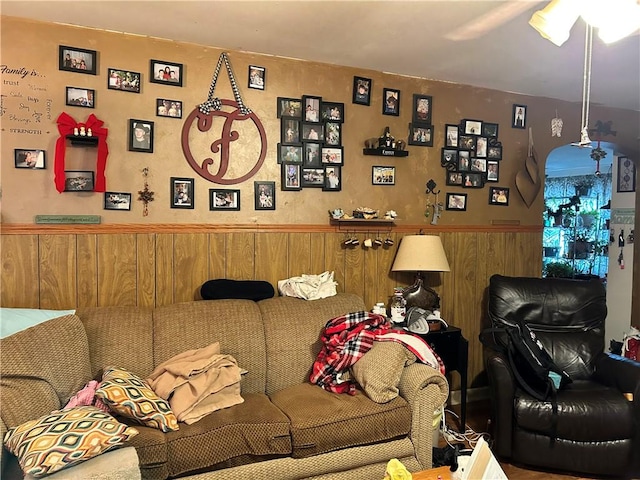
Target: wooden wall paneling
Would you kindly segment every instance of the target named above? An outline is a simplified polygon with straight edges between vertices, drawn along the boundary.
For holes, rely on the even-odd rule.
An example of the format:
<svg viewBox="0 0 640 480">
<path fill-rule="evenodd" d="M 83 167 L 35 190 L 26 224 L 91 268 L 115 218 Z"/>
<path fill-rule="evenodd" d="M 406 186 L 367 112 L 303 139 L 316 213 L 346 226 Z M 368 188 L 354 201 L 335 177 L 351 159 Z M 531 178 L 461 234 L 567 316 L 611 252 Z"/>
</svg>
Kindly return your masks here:
<svg viewBox="0 0 640 480">
<path fill-rule="evenodd" d="M 203 283 L 208 280 L 209 260 L 208 256 L 209 244 L 207 234 L 201 233 L 174 234 L 174 273 L 173 278 L 174 300 L 176 302 L 192 301 L 200 297 L 199 291 Z"/>
<path fill-rule="evenodd" d="M 453 325 L 458 326 L 455 320 L 455 280 L 456 274 L 454 260 L 456 255 L 455 250 L 456 245 L 455 240 L 456 233 L 450 232 L 441 232 L 439 235 L 450 267 L 450 271 L 441 273 L 442 286 L 435 290 L 439 293 L 441 300 L 441 315 L 447 322 L 451 321 Z M 433 288 L 435 286 L 429 285 Z"/>
<path fill-rule="evenodd" d="M 327 247 L 326 240 L 327 236 L 322 234 L 310 234 L 310 254 L 309 273 L 314 274 L 321 274 L 328 270 L 329 270 L 326 265 L 326 259 L 325 254 Z"/>
<path fill-rule="evenodd" d="M 287 258 L 288 254 L 298 255 L 298 252 L 292 252 L 288 251 L 288 233 L 255 233 L 255 278 L 258 280 L 263 280 L 272 284 L 273 288 L 277 291 L 277 281 L 288 278 L 288 263 Z"/>
<path fill-rule="evenodd" d="M 345 287 L 346 291 L 357 295 L 364 299 L 365 299 L 365 285 L 364 262 L 365 251 L 362 246 L 362 241 L 364 237 L 362 234 L 356 234 L 361 243 L 356 246 L 350 246 L 344 250 L 345 266 Z"/>
<path fill-rule="evenodd" d="M 40 288 L 40 308 L 49 309 L 72 309 L 76 307 L 77 294 L 76 265 L 76 235 L 40 235 L 38 244 L 39 252 Z"/>
<path fill-rule="evenodd" d="M 136 246 L 137 250 L 136 254 L 137 266 L 137 306 L 155 307 L 156 299 L 156 234 L 136 234 Z"/>
<path fill-rule="evenodd" d="M 213 233 L 208 235 L 208 240 L 209 244 L 208 249 L 208 261 L 209 265 L 208 272 L 208 280 L 220 279 L 225 278 L 226 272 L 226 260 L 225 256 L 226 246 L 226 234 L 222 233 Z"/>
<path fill-rule="evenodd" d="M 39 282 L 38 259 L 38 235 L 2 235 L 0 244 L 2 255 L 2 262 L 0 299 L 0 306 L 11 308 L 39 308 Z"/>
<path fill-rule="evenodd" d="M 155 252 L 155 279 L 156 301 L 156 306 L 167 305 L 174 303 L 174 296 L 173 281 L 175 275 L 174 268 L 174 234 L 156 234 Z"/>
<path fill-rule="evenodd" d="M 378 278 L 378 269 L 377 254 L 376 250 L 372 248 L 362 247 L 363 253 L 363 281 L 364 293 L 363 300 L 368 310 L 371 310 L 373 306 L 377 301 L 378 295 L 377 296 L 379 279 Z M 369 238 L 368 234 L 363 238 Z"/>
<path fill-rule="evenodd" d="M 98 236 L 98 306 L 116 305 L 133 306 L 137 301 L 137 287 L 136 234 L 109 234 Z"/>
<path fill-rule="evenodd" d="M 255 238 L 254 233 L 240 232 L 238 233 L 228 233 L 226 244 L 226 278 L 238 280 L 250 280 L 255 279 Z"/>
<path fill-rule="evenodd" d="M 378 267 L 378 289 L 375 303 L 380 302 L 384 302 L 387 308 L 389 305 L 391 296 L 393 295 L 393 288 L 399 285 L 397 282 L 397 274 L 391 271 L 399 243 L 398 236 L 394 233 L 390 236 L 395 242 L 393 246 L 388 246 L 384 245 L 377 248 Z M 382 235 L 383 240 L 387 238 L 385 235 Z"/>
<path fill-rule="evenodd" d="M 76 234 L 77 268 L 77 307 L 96 307 L 99 305 L 98 296 L 99 285 L 98 272 L 98 238 L 96 234 Z M 110 303 L 110 305 L 115 305 L 115 303 Z"/>
<path fill-rule="evenodd" d="M 325 243 L 324 241 L 325 247 L 324 251 L 325 255 L 325 265 L 326 271 L 334 272 L 334 281 L 337 282 L 337 292 L 352 292 L 347 289 L 345 270 L 345 259 L 347 247 L 342 244 L 344 240 L 344 233 L 325 233 L 324 235 Z"/>
<path fill-rule="evenodd" d="M 287 237 L 287 244 L 286 267 L 287 269 L 286 278 L 296 277 L 305 274 L 316 274 L 323 273 L 312 270 L 311 263 L 312 254 L 311 249 L 311 233 L 289 233 Z M 312 235 L 316 237 L 322 238 L 322 235 Z"/>
</svg>

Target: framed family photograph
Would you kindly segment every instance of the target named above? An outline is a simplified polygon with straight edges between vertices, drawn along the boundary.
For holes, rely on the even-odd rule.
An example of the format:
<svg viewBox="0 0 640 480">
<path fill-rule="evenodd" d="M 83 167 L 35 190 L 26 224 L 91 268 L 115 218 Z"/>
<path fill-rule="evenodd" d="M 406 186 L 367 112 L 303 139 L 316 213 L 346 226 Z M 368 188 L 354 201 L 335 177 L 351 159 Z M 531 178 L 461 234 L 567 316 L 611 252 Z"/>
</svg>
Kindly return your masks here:
<svg viewBox="0 0 640 480">
<path fill-rule="evenodd" d="M 512 117 L 512 128 L 517 128 L 524 129 L 526 125 L 526 114 L 527 106 L 517 104 L 513 104 Z"/>
<path fill-rule="evenodd" d="M 65 171 L 65 192 L 72 192 L 93 191 L 94 187 L 94 171 Z"/>
<path fill-rule="evenodd" d="M 302 172 L 301 187 L 314 187 L 323 188 L 325 181 L 325 168 L 309 168 L 303 167 Z"/>
<path fill-rule="evenodd" d="M 344 122 L 344 104 L 335 102 L 322 102 L 321 113 L 322 120 L 326 122 L 336 122 L 340 123 Z"/>
<path fill-rule="evenodd" d="M 302 104 L 301 99 L 297 98 L 277 97 L 277 118 L 290 117 L 290 118 L 301 119 L 302 108 Z"/>
<path fill-rule="evenodd" d="M 487 165 L 486 178 L 487 182 L 499 182 L 499 162 L 494 160 L 488 160 Z"/>
<path fill-rule="evenodd" d="M 466 211 L 467 207 L 467 194 L 459 193 L 446 193 L 446 204 L 445 206 L 446 210 Z"/>
<path fill-rule="evenodd" d="M 285 145 L 278 143 L 278 163 L 285 163 L 302 164 L 303 160 L 303 150 L 301 145 Z"/>
<path fill-rule="evenodd" d="M 14 149 L 14 162 L 15 168 L 40 169 L 45 169 L 46 165 L 45 166 L 46 153 L 44 150 L 36 149 Z"/>
<path fill-rule="evenodd" d="M 343 147 L 337 147 L 323 146 L 321 153 L 321 163 L 327 166 L 330 165 L 344 165 L 343 156 Z"/>
<path fill-rule="evenodd" d="M 463 188 L 484 188 L 484 177 L 483 173 L 466 173 L 466 171 L 463 175 Z"/>
<path fill-rule="evenodd" d="M 433 125 L 418 123 L 410 123 L 409 126 L 409 134 L 408 141 L 409 145 L 413 145 L 429 147 L 433 146 L 434 137 L 433 132 Z"/>
<path fill-rule="evenodd" d="M 482 121 L 478 120 L 464 119 L 462 122 L 462 133 L 466 135 L 480 135 L 482 130 Z"/>
<path fill-rule="evenodd" d="M 336 122 L 325 122 L 325 144 L 333 146 L 340 146 L 342 142 L 342 128 L 343 124 Z"/>
<path fill-rule="evenodd" d="M 300 144 L 301 139 L 300 132 L 300 122 L 301 121 L 288 118 L 281 120 L 281 143 L 285 145 L 293 145 Z"/>
<path fill-rule="evenodd" d="M 636 166 L 632 160 L 625 156 L 618 157 L 617 174 L 617 192 L 621 193 L 632 192 L 636 192 Z"/>
<path fill-rule="evenodd" d="M 174 118 L 178 119 L 182 118 L 182 101 L 160 98 L 156 99 L 156 115 L 162 117 Z"/>
<path fill-rule="evenodd" d="M 256 181 L 254 184 L 254 210 L 276 210 L 275 182 L 271 181 Z"/>
<path fill-rule="evenodd" d="M 67 106 L 74 106 L 88 108 L 95 108 L 95 90 L 78 87 L 71 87 L 67 86 L 66 89 L 66 102 L 65 102 Z"/>
<path fill-rule="evenodd" d="M 503 187 L 489 187 L 489 205 L 508 206 L 509 202 L 509 188 Z"/>
<path fill-rule="evenodd" d="M 150 72 L 149 77 L 151 83 L 155 83 L 183 87 L 183 64 L 151 59 L 150 62 Z"/>
<path fill-rule="evenodd" d="M 428 124 L 432 124 L 432 97 L 427 95 L 413 94 L 412 117 L 412 122 L 420 122 Z"/>
<path fill-rule="evenodd" d="M 372 185 L 395 185 L 395 167 L 391 166 L 372 166 Z"/>
<path fill-rule="evenodd" d="M 77 73 L 96 75 L 97 73 L 97 52 L 93 50 L 89 50 L 80 48 L 60 45 L 59 48 L 59 70 L 69 71 Z"/>
<path fill-rule="evenodd" d="M 385 88 L 383 90 L 383 99 L 382 113 L 385 115 L 399 116 L 400 112 L 400 90 Z"/>
<path fill-rule="evenodd" d="M 445 126 L 445 147 L 455 148 L 459 147 L 458 146 L 459 125 L 447 124 Z"/>
<path fill-rule="evenodd" d="M 303 116 L 302 120 L 305 122 L 312 122 L 317 123 L 321 121 L 320 110 L 322 101 L 321 97 L 306 95 L 302 97 L 303 112 Z"/>
<path fill-rule="evenodd" d="M 134 93 L 140 93 L 141 73 L 137 72 L 108 68 L 108 89 L 124 91 Z"/>
<path fill-rule="evenodd" d="M 104 210 L 116 210 L 131 211 L 131 193 L 117 192 L 104 192 Z"/>
<path fill-rule="evenodd" d="M 447 174 L 446 181 L 446 185 L 451 186 L 462 186 L 463 180 L 462 176 L 462 172 L 457 172 L 453 171 L 455 172 L 448 172 Z"/>
<path fill-rule="evenodd" d="M 194 209 L 194 178 L 188 178 L 170 177 L 170 188 L 171 208 L 182 209 Z"/>
<path fill-rule="evenodd" d="M 303 163 L 304 167 L 321 167 L 321 144 L 317 142 L 305 142 L 303 148 Z"/>
<path fill-rule="evenodd" d="M 493 138 L 498 138 L 499 124 L 495 123 L 483 122 L 482 126 L 482 130 L 481 134 L 486 137 Z"/>
<path fill-rule="evenodd" d="M 154 122 L 146 120 L 130 119 L 129 122 L 129 151 L 135 151 L 148 153 L 152 153 L 153 151 Z"/>
<path fill-rule="evenodd" d="M 487 148 L 487 158 L 493 160 L 501 160 L 502 158 L 502 146 L 495 146 L 489 145 Z"/>
<path fill-rule="evenodd" d="M 301 174 L 301 168 L 302 168 L 300 164 L 293 164 L 283 163 L 281 172 L 282 176 L 281 181 L 281 190 L 286 191 L 296 191 L 301 190 L 301 184 L 300 180 Z"/>
<path fill-rule="evenodd" d="M 337 166 L 326 166 L 325 169 L 325 184 L 323 188 L 324 191 L 341 191 L 341 167 Z"/>
<path fill-rule="evenodd" d="M 324 141 L 324 130 L 322 124 L 312 123 L 308 123 L 302 122 L 302 141 Z"/>
<path fill-rule="evenodd" d="M 240 211 L 240 189 L 209 189 L 210 211 L 221 210 Z"/>
<path fill-rule="evenodd" d="M 353 87 L 352 103 L 357 104 L 369 106 L 370 104 L 371 98 L 372 80 L 364 77 L 354 76 Z"/>
<path fill-rule="evenodd" d="M 261 66 L 249 65 L 248 70 L 248 88 L 264 90 L 266 85 L 266 68 Z"/>
</svg>

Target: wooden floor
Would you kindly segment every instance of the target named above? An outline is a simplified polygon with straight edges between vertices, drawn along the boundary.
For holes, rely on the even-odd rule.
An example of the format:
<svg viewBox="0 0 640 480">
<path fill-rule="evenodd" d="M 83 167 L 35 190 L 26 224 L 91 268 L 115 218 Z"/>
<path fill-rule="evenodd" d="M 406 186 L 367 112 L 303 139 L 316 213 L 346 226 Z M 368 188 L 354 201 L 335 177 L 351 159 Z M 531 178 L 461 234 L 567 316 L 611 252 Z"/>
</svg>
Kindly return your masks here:
<svg viewBox="0 0 640 480">
<path fill-rule="evenodd" d="M 603 479 L 612 480 L 612 477 L 600 477 L 572 475 L 566 473 L 562 473 L 539 470 L 534 470 L 529 467 L 526 468 L 521 465 L 517 466 L 506 462 L 499 461 L 505 473 L 510 480 L 582 480 Z M 477 433 L 488 432 L 490 413 L 488 400 L 479 402 L 467 403 L 467 425 Z M 458 429 L 455 416 L 451 415 L 447 412 L 447 424 Z M 459 406 L 448 407 L 456 414 L 460 414 Z M 441 434 L 440 438 L 439 447 L 444 447 L 446 443 Z"/>
</svg>

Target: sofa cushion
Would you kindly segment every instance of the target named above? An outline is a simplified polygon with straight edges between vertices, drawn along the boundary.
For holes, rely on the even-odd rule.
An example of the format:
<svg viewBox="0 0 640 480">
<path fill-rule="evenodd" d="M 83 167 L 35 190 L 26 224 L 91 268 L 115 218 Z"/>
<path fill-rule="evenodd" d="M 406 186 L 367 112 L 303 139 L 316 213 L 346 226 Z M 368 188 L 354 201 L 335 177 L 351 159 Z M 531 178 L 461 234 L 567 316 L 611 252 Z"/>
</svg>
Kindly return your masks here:
<svg viewBox="0 0 640 480">
<path fill-rule="evenodd" d="M 178 430 L 178 422 L 167 401 L 157 396 L 148 383 L 135 374 L 116 367 L 108 367 L 104 373 L 102 381 L 96 391 L 96 396 L 102 400 L 110 409 L 125 417 L 132 418 L 147 426 L 159 429 L 164 432 Z"/>
<path fill-rule="evenodd" d="M 54 411 L 37 419 L 26 422 L 9 430 L 5 437 L 5 446 L 12 453 L 16 455 L 24 473 L 39 477 L 46 475 L 82 462 L 123 444 L 138 433 L 136 429 L 120 423 L 110 415 L 92 406 L 82 406 L 71 409 Z"/>
<path fill-rule="evenodd" d="M 91 379 L 88 342 L 86 332 L 80 319 L 74 315 L 67 315 L 50 320 L 14 334 L 0 341 L 0 394 L 2 401 L 2 419 L 9 428 L 41 416 L 59 408 Z"/>
<path fill-rule="evenodd" d="M 118 420 L 137 429 L 139 433 L 128 442 L 128 446 L 135 447 L 139 460 L 139 464 L 143 479 L 165 479 L 169 477 L 169 472 L 167 446 L 167 435 L 159 430 L 154 428 L 143 426 L 134 420 L 129 418 L 116 416 Z"/>
<path fill-rule="evenodd" d="M 166 434 L 168 455 L 171 460 L 170 475 L 175 476 L 186 472 L 211 466 L 242 455 L 287 455 L 291 453 L 291 442 L 288 418 L 263 394 L 243 394 L 244 402 L 234 406 L 213 412 L 192 425 L 181 425 L 180 431 Z"/>
<path fill-rule="evenodd" d="M 271 395 L 271 401 L 288 416 L 291 422 L 291 432 L 293 447 L 293 457 L 300 458 L 315 455 L 348 447 L 375 443 L 407 435 L 411 427 L 411 410 L 409 405 L 401 396 L 383 404 L 374 402 L 361 392 L 353 396 L 328 392 L 315 385 L 304 383 L 287 388 Z"/>
<path fill-rule="evenodd" d="M 387 341 L 383 342 L 373 342 L 372 348 L 359 359 L 350 369 L 353 378 L 361 387 L 370 399 L 378 403 L 385 403 L 397 397 L 399 393 L 398 387 L 403 369 L 407 365 L 415 362 L 416 356 L 399 343 Z"/>
</svg>

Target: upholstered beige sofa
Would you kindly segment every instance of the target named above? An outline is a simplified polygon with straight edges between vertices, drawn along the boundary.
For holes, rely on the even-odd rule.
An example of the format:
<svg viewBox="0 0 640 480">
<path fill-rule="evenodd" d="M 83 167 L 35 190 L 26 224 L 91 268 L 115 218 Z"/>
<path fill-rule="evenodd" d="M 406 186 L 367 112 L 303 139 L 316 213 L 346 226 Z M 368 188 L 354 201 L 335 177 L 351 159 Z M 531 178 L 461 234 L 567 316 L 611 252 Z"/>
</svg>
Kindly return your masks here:
<svg viewBox="0 0 640 480">
<path fill-rule="evenodd" d="M 221 479 L 383 478 L 387 460 L 398 457 L 412 472 L 431 467 L 433 414 L 446 401 L 449 386 L 442 375 L 426 365 L 416 363 L 403 367 L 398 388 L 400 396 L 386 403 L 375 403 L 361 390 L 356 396 L 333 394 L 308 382 L 312 365 L 322 345 L 318 337 L 327 320 L 345 313 L 366 309 L 360 297 L 342 293 L 326 299 L 310 301 L 280 296 L 258 302 L 243 300 L 196 301 L 152 308 L 134 307 L 104 307 L 78 310 L 75 314 L 50 320 L 1 340 L 0 412 L 2 436 L 9 428 L 61 408 L 74 393 L 92 379 L 99 379 L 104 366 L 116 365 L 146 378 L 158 364 L 182 352 L 220 342 L 222 353 L 231 354 L 248 373 L 241 380 L 243 403 L 217 411 L 190 425 L 181 423 L 178 431 L 166 433 L 121 418 L 141 432 L 128 443 L 136 448 L 143 479 L 160 479 L 193 475 L 210 480 Z M 15 478 L 19 471 L 16 458 L 5 450 L 2 456 L 3 478 Z M 384 363 L 378 367 L 382 372 L 388 366 Z"/>
</svg>

